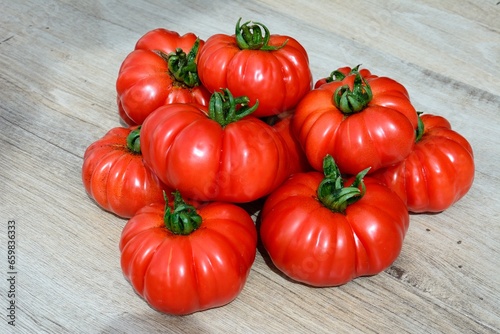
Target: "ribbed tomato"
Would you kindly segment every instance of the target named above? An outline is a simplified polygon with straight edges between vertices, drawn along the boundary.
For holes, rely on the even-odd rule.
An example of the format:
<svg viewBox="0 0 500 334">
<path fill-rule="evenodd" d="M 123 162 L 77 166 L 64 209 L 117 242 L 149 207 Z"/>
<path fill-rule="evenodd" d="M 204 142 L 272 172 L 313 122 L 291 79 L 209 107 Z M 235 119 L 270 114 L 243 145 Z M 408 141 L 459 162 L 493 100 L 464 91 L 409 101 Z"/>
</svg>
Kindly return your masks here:
<svg viewBox="0 0 500 334">
<path fill-rule="evenodd" d="M 191 32 L 181 36 L 176 32 L 161 28 L 149 31 L 137 41 L 135 49 L 126 57 L 121 65 L 116 83 L 118 110 L 123 121 L 129 125 L 140 125 L 151 112 L 163 105 L 173 103 L 195 103 L 207 105 L 211 94 L 201 85 L 198 77 L 196 61 L 199 50 L 205 43 Z"/>
<path fill-rule="evenodd" d="M 470 189 L 474 181 L 475 166 L 472 147 L 468 141 L 460 134 L 452 129 L 448 120 L 441 116 L 429 114 L 425 114 L 420 117 L 420 124 L 417 134 L 417 138 L 413 150 L 405 160 L 397 164 L 378 171 L 373 175 L 383 181 L 401 197 L 407 205 L 410 212 L 439 212 L 448 208 L 462 198 Z"/>
<path fill-rule="evenodd" d="M 345 284 L 356 277 L 377 274 L 391 265 L 399 255 L 409 223 L 409 214 L 403 201 L 392 191 L 376 179 L 369 177 L 363 178 L 366 170 L 358 174 L 355 179 L 346 180 L 347 186 L 331 156 L 326 156 L 324 167 L 324 173 L 314 172 L 294 174 L 271 194 L 267 198 L 261 213 L 260 235 L 263 244 L 275 266 L 292 279 L 309 285 L 321 287 Z"/>
<path fill-rule="evenodd" d="M 136 127 L 129 128 L 117 127 L 107 132 L 103 137 L 90 145 L 85 151 L 82 169 L 82 179 L 86 192 L 102 208 L 124 218 L 129 218 L 135 214 L 137 210 L 148 204 L 155 202 L 164 203 L 163 191 L 171 192 L 161 182 L 149 167 L 145 165 L 140 148 L 140 129 Z"/>
<path fill-rule="evenodd" d="M 154 204 L 143 208 L 127 222 L 122 232 L 119 246 L 121 253 L 121 265 L 124 276 L 129 280 L 135 291 L 157 310 L 169 314 L 183 315 L 224 305 L 235 299 L 244 287 L 256 254 L 257 234 L 254 223 L 250 216 L 244 209 L 231 203 L 213 202 L 196 208 L 185 203 L 177 191 L 174 195 L 174 202 L 168 205 Z"/>
<path fill-rule="evenodd" d="M 248 107 L 248 97 L 233 97 L 227 89 L 213 94 L 208 108 L 192 104 L 173 104 L 160 107 L 147 118 L 142 127 L 141 143 L 144 159 L 163 182 L 172 189 L 178 189 L 185 197 L 200 201 L 225 201 L 242 203 L 254 201 L 270 193 L 289 175 L 289 157 L 285 142 L 275 129 L 260 119 L 251 115 L 258 106 Z"/>
<path fill-rule="evenodd" d="M 344 74 L 347 68 L 338 70 L 339 76 L 334 80 L 319 85 L 305 96 L 297 106 L 292 121 L 293 130 L 302 146 L 311 165 L 315 169 L 321 172 L 324 155 L 332 155 L 343 173 L 353 175 L 359 171 L 369 167 L 371 173 L 379 169 L 402 161 L 411 151 L 415 137 L 415 131 L 417 127 L 417 113 L 411 102 L 407 91 L 403 85 L 390 78 L 373 75 L 368 71 L 358 71 L 357 67 Z"/>
<path fill-rule="evenodd" d="M 200 80 L 210 93 L 227 87 L 235 96 L 247 96 L 253 106 L 259 100 L 259 108 L 254 113 L 254 117 L 261 117 L 275 115 L 292 109 L 312 87 L 312 75 L 309 65 L 309 60 L 306 50 L 297 40 L 290 36 L 271 34 L 266 26 L 260 23 L 245 22 L 240 26 L 241 18 L 236 25 L 235 35 L 217 34 L 210 37 L 206 40 L 205 46 L 201 49 L 198 61 Z"/>
</svg>

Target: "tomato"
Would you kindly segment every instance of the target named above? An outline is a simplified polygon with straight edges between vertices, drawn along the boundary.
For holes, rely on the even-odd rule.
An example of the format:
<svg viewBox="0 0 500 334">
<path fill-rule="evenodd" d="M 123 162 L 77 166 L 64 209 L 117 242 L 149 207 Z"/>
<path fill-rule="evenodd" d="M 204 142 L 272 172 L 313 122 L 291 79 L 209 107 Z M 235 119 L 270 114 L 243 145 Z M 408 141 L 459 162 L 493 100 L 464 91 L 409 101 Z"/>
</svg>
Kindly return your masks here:
<svg viewBox="0 0 500 334">
<path fill-rule="evenodd" d="M 122 231 L 119 247 L 121 252 L 121 267 L 124 275 L 136 292 L 158 311 L 170 314 L 183 315 L 224 305 L 235 299 L 244 287 L 256 254 L 257 236 L 255 225 L 249 214 L 240 207 L 230 203 L 215 202 L 196 208 L 185 203 L 176 191 L 174 204 L 167 207 L 157 203 L 145 207 L 138 211 L 136 215 L 129 220 Z"/>
<path fill-rule="evenodd" d="M 148 32 L 137 41 L 135 48 L 124 60 L 120 68 L 116 84 L 118 109 L 121 117 L 128 125 L 142 124 L 145 118 L 153 111 L 163 105 L 173 103 L 197 103 L 207 105 L 211 94 L 200 83 L 197 72 L 196 60 L 199 48 L 203 47 L 204 42 L 191 33 L 181 36 L 176 32 L 160 28 Z"/>
<path fill-rule="evenodd" d="M 276 267 L 293 280 L 317 287 L 336 286 L 344 284 L 357 277 L 377 274 L 389 267 L 400 254 L 409 223 L 409 214 L 403 201 L 392 191 L 374 178 L 368 177 L 363 178 L 366 170 L 358 174 L 354 180 L 346 180 L 347 188 L 331 156 L 326 156 L 325 161 L 324 175 L 317 171 L 294 174 L 271 194 L 265 201 L 261 214 L 260 234 L 263 245 Z"/>
<path fill-rule="evenodd" d="M 295 174 L 293 173 L 310 171 L 313 168 L 311 168 L 304 151 L 292 131 L 291 126 L 291 122 L 293 115 L 293 111 L 289 112 L 285 112 L 275 116 L 270 117 L 270 119 L 265 122 L 271 124 L 284 140 L 289 156 L 289 168 L 288 175 Z"/>
<path fill-rule="evenodd" d="M 200 201 L 225 201 L 241 203 L 254 201 L 274 190 L 288 176 L 288 153 L 282 137 L 268 124 L 250 114 L 259 106 L 248 107 L 248 97 L 233 97 L 229 91 L 213 93 L 208 109 L 195 104 L 173 104 L 160 107 L 147 118 L 142 127 L 141 145 L 145 161 L 165 184 L 182 192 L 185 197 Z"/>
<path fill-rule="evenodd" d="M 305 48 L 296 40 L 290 36 L 271 34 L 266 26 L 256 23 L 247 22 L 240 26 L 241 19 L 237 21 L 235 35 L 217 34 L 208 38 L 204 47 L 200 52 L 198 62 L 199 76 L 202 83 L 209 91 L 213 92 L 226 87 L 236 96 L 248 96 L 251 104 L 255 104 L 258 99 L 259 107 L 254 114 L 255 118 L 279 114 L 293 108 L 312 87 L 312 74 L 309 67 L 309 59 Z"/>
<path fill-rule="evenodd" d="M 452 129 L 450 123 L 444 117 L 430 114 L 425 114 L 420 117 L 421 123 L 413 150 L 405 160 L 397 164 L 378 171 L 373 175 L 383 181 L 401 197 L 407 204 L 409 211 L 417 213 L 424 212 L 440 212 L 448 208 L 464 196 L 472 186 L 475 172 L 475 166 L 472 147 L 464 137 Z"/>
<path fill-rule="evenodd" d="M 382 168 L 402 161 L 411 151 L 415 137 L 415 131 L 417 127 L 417 113 L 411 102 L 407 91 L 404 86 L 390 78 L 376 76 L 366 71 L 363 77 L 355 67 L 345 77 L 322 84 L 308 93 L 297 106 L 292 121 L 293 131 L 301 144 L 312 167 L 321 172 L 323 157 L 328 154 L 332 155 L 343 173 L 352 175 L 371 166 L 370 173 Z"/>
<path fill-rule="evenodd" d="M 361 76 L 365 78 L 371 77 L 375 77 L 368 69 L 362 68 L 364 69 L 359 69 L 360 64 L 356 68 L 346 67 L 342 67 L 335 70 L 330 73 L 329 77 L 321 78 L 314 83 L 314 88 L 318 88 L 324 84 L 329 83 L 335 81 L 341 81 L 347 76 L 351 74 L 355 74 L 355 71 L 358 71 Z"/>
<path fill-rule="evenodd" d="M 140 149 L 140 129 L 136 127 L 128 128 L 118 127 L 110 130 L 100 139 L 91 144 L 85 151 L 82 169 L 82 178 L 85 189 L 89 196 L 102 208 L 124 218 L 130 218 L 142 207 L 153 202 L 164 203 L 163 191 L 168 190 L 144 162 Z"/>
</svg>

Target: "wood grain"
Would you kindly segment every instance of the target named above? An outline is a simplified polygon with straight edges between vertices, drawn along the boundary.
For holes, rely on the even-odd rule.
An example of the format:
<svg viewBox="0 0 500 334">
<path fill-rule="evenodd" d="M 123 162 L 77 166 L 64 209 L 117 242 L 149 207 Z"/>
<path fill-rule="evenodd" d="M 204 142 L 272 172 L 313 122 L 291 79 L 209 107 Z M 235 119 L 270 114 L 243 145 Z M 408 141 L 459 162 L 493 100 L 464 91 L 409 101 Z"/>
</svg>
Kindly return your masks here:
<svg viewBox="0 0 500 334">
<path fill-rule="evenodd" d="M 500 331 L 500 275 L 498 250 L 500 211 L 497 195 L 499 187 L 500 141 L 497 130 L 500 120 L 500 6 L 494 1 L 386 1 L 283 1 L 174 1 L 140 0 L 112 1 L 1 1 L 0 30 L 0 195 L 2 224 L 15 219 L 17 248 L 16 323 L 15 329 L 2 317 L 0 331 L 24 333 L 137 333 L 141 332 L 194 333 L 385 333 L 496 333 Z M 138 38 L 151 29 L 163 27 L 183 33 L 192 31 L 204 39 L 215 33 L 232 33 L 238 17 L 265 22 L 272 32 L 294 36 L 308 49 L 314 79 L 327 75 L 336 67 L 361 64 L 379 75 L 392 76 L 406 86 L 418 110 L 445 116 L 472 144 L 476 161 L 475 183 L 467 196 L 443 213 L 412 215 L 410 228 L 401 255 L 389 269 L 379 275 L 357 279 L 338 288 L 314 289 L 288 280 L 275 269 L 261 247 L 245 288 L 235 301 L 223 307 L 183 317 L 164 315 L 153 310 L 135 294 L 122 275 L 119 264 L 118 240 L 125 221 L 99 209 L 85 193 L 80 174 L 84 149 L 111 128 L 121 125 L 117 113 L 114 85 L 119 66 Z M 1 308 L 4 315 L 7 307 L 7 231 L 1 232 Z"/>
</svg>

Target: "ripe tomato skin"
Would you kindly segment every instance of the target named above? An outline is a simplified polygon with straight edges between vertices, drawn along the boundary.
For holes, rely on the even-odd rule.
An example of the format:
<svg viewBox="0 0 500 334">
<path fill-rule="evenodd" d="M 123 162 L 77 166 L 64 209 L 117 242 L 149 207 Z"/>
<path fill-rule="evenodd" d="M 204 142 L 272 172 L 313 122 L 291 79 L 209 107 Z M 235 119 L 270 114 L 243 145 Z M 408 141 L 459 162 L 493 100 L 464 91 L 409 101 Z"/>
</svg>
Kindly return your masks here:
<svg viewBox="0 0 500 334">
<path fill-rule="evenodd" d="M 235 35 L 217 34 L 208 38 L 198 58 L 200 80 L 209 91 L 213 92 L 221 88 L 227 88 L 236 96 L 248 96 L 252 105 L 259 100 L 259 107 L 252 116 L 261 117 L 275 115 L 292 109 L 312 87 L 312 75 L 309 65 L 309 59 L 305 48 L 293 37 L 274 34 L 270 35 L 269 45 L 278 48 L 277 50 L 241 49 L 238 45 Z M 279 48 L 285 41 L 287 41 L 283 47 Z"/>
<path fill-rule="evenodd" d="M 240 203 L 250 202 L 265 196 L 277 187 L 288 175 L 288 154 L 284 141 L 274 129 L 259 119 L 251 115 L 223 127 L 218 123 L 207 116 L 207 107 L 191 104 L 171 104 L 159 108 L 148 117 L 142 127 L 141 143 L 144 159 L 163 182 L 172 189 L 178 189 L 185 197 L 200 201 L 226 201 Z"/>
<path fill-rule="evenodd" d="M 373 176 L 379 179 L 396 192 L 408 206 L 408 210 L 415 213 L 430 212 L 440 212 L 445 210 L 462 198 L 470 189 L 474 181 L 475 166 L 472 147 L 464 137 L 452 129 L 448 120 L 441 116 L 429 114 L 420 116 L 424 126 L 423 136 L 415 144 L 413 150 L 407 158 L 399 163 L 376 172 Z"/>
<path fill-rule="evenodd" d="M 121 253 L 121 265 L 124 275 L 137 293 L 141 296 L 156 310 L 169 314 L 184 315 L 224 305 L 235 299 L 244 287 L 256 254 L 257 234 L 254 223 L 248 213 L 238 206 L 228 203 L 213 202 L 196 210 L 203 220 L 200 227 L 189 235 L 174 234 L 165 227 L 164 218 L 164 206 L 160 204 L 153 204 L 143 208 L 127 222 L 122 232 L 119 246 Z"/>
<path fill-rule="evenodd" d="M 278 118 L 276 123 L 273 126 L 275 130 L 279 133 L 284 140 L 286 144 L 287 149 L 289 153 L 289 170 L 288 175 L 300 172 L 306 172 L 312 170 L 312 169 L 302 148 L 300 144 L 292 131 L 291 125 L 291 121 L 293 116 L 293 112 L 289 113 L 283 113 L 276 116 Z"/>
<path fill-rule="evenodd" d="M 366 193 L 360 200 L 347 206 L 345 213 L 336 213 L 327 208 L 318 200 L 316 191 L 324 176 L 318 172 L 294 174 L 267 198 L 261 213 L 260 235 L 264 246 L 277 268 L 294 280 L 313 286 L 321 287 L 342 285 L 359 276 L 375 275 L 390 266 L 399 255 L 409 224 L 409 215 L 403 202 L 396 194 L 375 179 L 365 176 Z"/>
<path fill-rule="evenodd" d="M 161 28 L 157 28 L 148 32 L 137 41 L 134 51 L 127 55 L 120 67 L 116 83 L 118 111 L 123 121 L 129 125 L 140 125 L 151 112 L 164 104 L 177 103 L 198 103 L 204 105 L 208 103 L 211 94 L 200 84 L 191 87 L 176 79 L 170 70 L 167 62 L 159 51 L 163 52 L 164 57 L 180 48 L 187 54 L 193 47 L 197 39 L 196 34 L 190 33 L 181 36 L 176 32 Z M 205 42 L 200 39 L 198 49 L 202 48 Z"/>
<path fill-rule="evenodd" d="M 333 96 L 337 89 L 345 85 L 353 87 L 355 75 L 349 73 L 344 79 L 326 83 L 318 84 L 316 88 L 306 94 L 297 107 L 292 120 L 292 128 L 303 148 L 312 167 L 317 170 L 321 170 L 323 157 L 328 154 L 332 155 L 340 168 L 344 173 L 352 175 L 371 166 L 370 173 L 382 168 L 402 161 L 411 151 L 415 137 L 415 131 L 418 123 L 416 111 L 411 102 L 405 87 L 391 78 L 377 76 L 361 69 L 362 76 L 370 86 L 373 96 L 371 100 L 361 111 L 345 115 L 334 103 Z"/>
<path fill-rule="evenodd" d="M 123 218 L 129 218 L 134 215 L 137 210 L 146 205 L 153 202 L 164 202 L 163 190 L 168 190 L 144 162 L 141 154 L 132 152 L 127 146 L 127 137 L 136 127 L 129 128 L 117 127 L 107 132 L 103 137 L 90 145 L 85 151 L 82 169 L 82 181 L 87 194 L 102 208 Z"/>
</svg>

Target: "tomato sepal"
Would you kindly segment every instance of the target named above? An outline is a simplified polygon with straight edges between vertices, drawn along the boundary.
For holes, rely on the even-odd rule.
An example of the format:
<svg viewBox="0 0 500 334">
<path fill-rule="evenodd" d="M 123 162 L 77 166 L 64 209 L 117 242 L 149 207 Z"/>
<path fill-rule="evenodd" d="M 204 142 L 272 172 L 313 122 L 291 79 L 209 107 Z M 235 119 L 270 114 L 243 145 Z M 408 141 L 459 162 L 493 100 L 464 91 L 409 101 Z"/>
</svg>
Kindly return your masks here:
<svg viewBox="0 0 500 334">
<path fill-rule="evenodd" d="M 238 47 L 242 50 L 251 50 L 274 51 L 278 50 L 284 47 L 288 41 L 288 39 L 283 42 L 280 46 L 275 46 L 269 45 L 270 37 L 271 35 L 269 29 L 265 25 L 258 22 L 247 21 L 241 25 L 240 24 L 242 18 L 239 18 L 236 25 L 235 32 L 235 36 Z M 253 22 L 253 25 L 248 25 Z M 261 31 L 264 30 L 264 33 Z"/>
<path fill-rule="evenodd" d="M 245 96 L 238 97 L 234 97 L 229 90 L 226 88 L 219 92 L 215 92 L 213 93 L 209 102 L 208 114 L 209 118 L 218 122 L 223 127 L 233 122 L 235 122 L 253 113 L 258 107 L 258 99 L 252 107 L 248 106 L 249 102 L 249 98 Z"/>
<path fill-rule="evenodd" d="M 183 235 L 187 235 L 198 229 L 201 225 L 202 221 L 202 217 L 196 212 L 196 208 L 184 201 L 179 191 L 176 191 L 171 194 L 174 195 L 173 208 L 168 204 L 168 199 L 165 194 L 165 200 L 166 204 L 164 217 L 165 227 L 174 234 Z"/>
<path fill-rule="evenodd" d="M 370 168 L 367 168 L 357 174 L 352 184 L 346 187 L 344 185 L 344 180 L 339 169 L 331 155 L 327 155 L 324 159 L 323 165 L 324 173 L 324 178 L 318 186 L 317 194 L 318 198 L 322 204 L 333 212 L 344 213 L 347 206 L 354 203 L 363 197 L 366 191 L 366 187 L 363 181 L 364 176 L 367 174 Z"/>
</svg>

